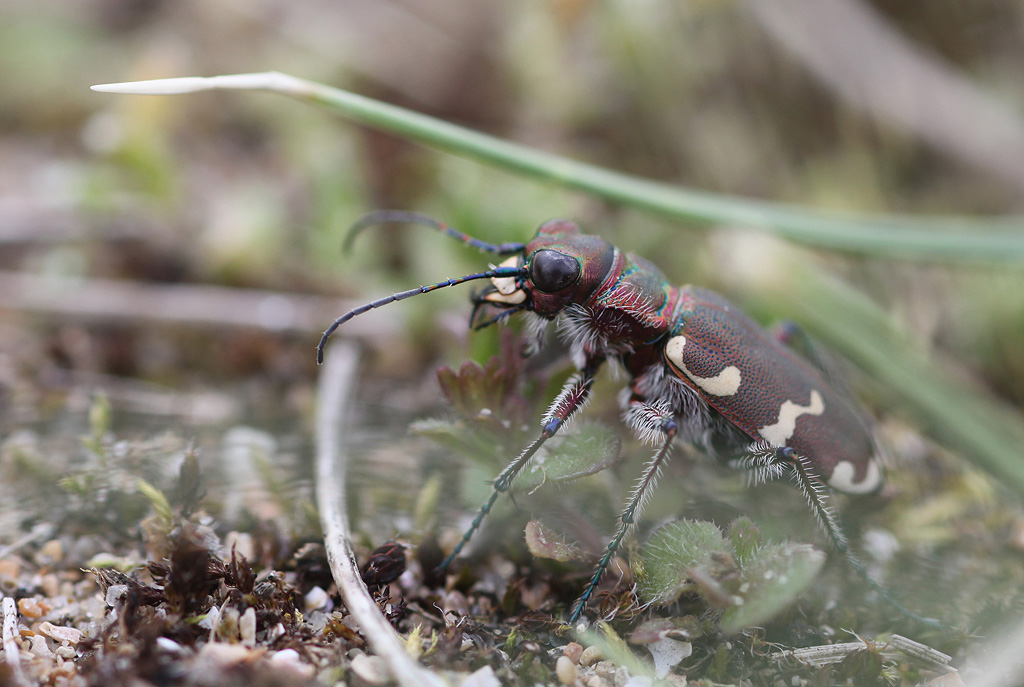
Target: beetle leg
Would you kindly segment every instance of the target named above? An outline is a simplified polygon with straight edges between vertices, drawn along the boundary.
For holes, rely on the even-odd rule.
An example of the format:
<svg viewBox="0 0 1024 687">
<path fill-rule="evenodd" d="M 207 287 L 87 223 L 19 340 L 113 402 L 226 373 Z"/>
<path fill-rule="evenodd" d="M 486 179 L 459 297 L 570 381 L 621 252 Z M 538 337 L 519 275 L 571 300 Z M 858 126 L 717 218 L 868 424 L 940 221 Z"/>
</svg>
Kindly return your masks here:
<svg viewBox="0 0 1024 687">
<path fill-rule="evenodd" d="M 662 438 L 661 446 L 648 463 L 629 500 L 619 519 L 619 526 L 617 532 L 607 547 L 596 569 L 585 590 L 578 600 L 568 622 L 571 624 L 577 621 L 585 605 L 592 595 L 612 558 L 620 548 L 622 540 L 634 524 L 657 481 L 662 467 L 669 455 L 671 445 L 678 431 L 678 423 L 670 416 L 662 416 L 659 427 Z M 641 421 L 660 414 L 658 409 L 645 403 L 636 402 L 631 406 L 632 416 Z"/>
<path fill-rule="evenodd" d="M 744 471 L 745 481 L 748 486 L 756 486 L 779 478 L 792 466 L 793 460 L 790 456 L 791 449 L 786 448 L 778 449 L 765 441 L 758 441 L 748 446 L 745 454 L 737 458 L 729 460 L 729 465 Z"/>
<path fill-rule="evenodd" d="M 901 604 L 884 585 L 875 579 L 852 551 L 836 517 L 834 508 L 828 501 L 832 492 L 815 472 L 809 460 L 788 447 L 776 449 L 777 456 L 792 466 L 794 480 L 805 496 L 819 524 L 825 532 L 835 550 L 845 557 L 849 564 L 868 585 L 887 602 L 903 614 L 917 621 L 932 627 L 943 627 L 937 620 L 925 617 L 911 611 Z"/>
<path fill-rule="evenodd" d="M 493 490 L 454 549 L 439 566 L 440 570 L 444 571 L 458 555 L 479 528 L 501 494 L 509 491 L 515 478 L 546 441 L 556 434 L 559 429 L 583 406 L 589 397 L 597 371 L 603 362 L 603 358 L 597 358 L 589 362 L 579 373 L 568 380 L 562 391 L 550 406 L 543 419 L 541 433 L 518 457 L 508 464 L 493 482 Z"/>
</svg>

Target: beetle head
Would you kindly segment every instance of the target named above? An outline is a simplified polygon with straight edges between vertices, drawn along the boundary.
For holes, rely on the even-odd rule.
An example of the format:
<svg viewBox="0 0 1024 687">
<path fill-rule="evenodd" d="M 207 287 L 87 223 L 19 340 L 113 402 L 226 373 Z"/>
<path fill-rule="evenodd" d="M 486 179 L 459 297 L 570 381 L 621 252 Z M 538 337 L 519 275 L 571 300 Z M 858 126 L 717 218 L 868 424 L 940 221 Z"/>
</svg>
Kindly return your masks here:
<svg viewBox="0 0 1024 687">
<path fill-rule="evenodd" d="M 481 327 L 502 317 L 503 313 L 480 322 L 477 316 L 488 304 L 512 311 L 530 310 L 545 318 L 551 319 L 572 303 L 583 304 L 603 282 L 614 263 L 615 251 L 613 246 L 599 237 L 582 234 L 576 224 L 562 220 L 552 220 L 542 225 L 520 255 L 513 256 L 501 264 L 502 267 L 524 267 L 520 276 L 496 278 L 492 279 L 492 284 L 474 299 L 477 305 L 474 320 Z"/>
</svg>

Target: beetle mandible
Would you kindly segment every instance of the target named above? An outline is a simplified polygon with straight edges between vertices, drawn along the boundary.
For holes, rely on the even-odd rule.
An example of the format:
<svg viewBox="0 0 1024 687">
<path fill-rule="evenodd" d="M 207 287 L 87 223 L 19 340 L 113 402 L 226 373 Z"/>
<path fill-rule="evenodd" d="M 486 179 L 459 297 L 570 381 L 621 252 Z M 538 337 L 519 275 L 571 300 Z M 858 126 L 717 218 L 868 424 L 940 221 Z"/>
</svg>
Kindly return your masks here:
<svg viewBox="0 0 1024 687">
<path fill-rule="evenodd" d="M 577 368 L 545 413 L 538 437 L 496 477 L 491 494 L 456 547 L 440 566 L 445 569 L 469 541 L 490 510 L 541 446 L 579 411 L 590 394 L 597 373 L 606 362 L 615 361 L 629 374 L 629 383 L 622 395 L 624 419 L 642 441 L 657 446 L 620 515 L 618 528 L 568 620 L 575 623 L 650 494 L 677 436 L 713 455 L 732 456 L 731 463 L 751 471 L 756 482 L 790 473 L 834 546 L 866 577 L 863 567 L 853 556 L 826 500 L 826 485 L 843 493 L 862 494 L 878 492 L 883 482 L 872 435 L 855 406 L 829 384 L 820 371 L 718 294 L 695 286 L 673 286 L 653 263 L 624 252 L 598 236 L 583 234 L 576 224 L 558 219 L 544 223 L 528 243 L 489 244 L 416 212 L 382 211 L 366 215 L 352 227 L 348 240 L 365 227 L 386 222 L 406 222 L 429 226 L 481 251 L 508 257 L 499 267 L 407 291 L 368 303 L 341 316 L 324 333 L 316 351 L 320 362 L 328 336 L 352 317 L 405 298 L 473 280 L 489 279 L 491 283 L 475 296 L 472 322 L 478 329 L 520 312 L 528 315 L 537 346 L 547 325 L 553 321 Z M 889 594 L 868 577 L 869 583 L 895 604 Z"/>
</svg>

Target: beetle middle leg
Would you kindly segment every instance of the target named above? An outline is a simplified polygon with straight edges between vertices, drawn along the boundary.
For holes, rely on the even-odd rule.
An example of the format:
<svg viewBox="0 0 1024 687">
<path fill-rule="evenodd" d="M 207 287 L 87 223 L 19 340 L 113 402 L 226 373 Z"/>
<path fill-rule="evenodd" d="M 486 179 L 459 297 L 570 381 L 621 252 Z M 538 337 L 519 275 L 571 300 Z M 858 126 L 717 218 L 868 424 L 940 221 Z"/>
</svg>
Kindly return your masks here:
<svg viewBox="0 0 1024 687">
<path fill-rule="evenodd" d="M 657 451 L 647 464 L 619 519 L 619 525 L 615 535 L 606 547 L 595 571 L 583 593 L 578 600 L 568 622 L 576 623 L 584 607 L 596 589 L 613 556 L 617 553 L 626 534 L 635 523 L 654 488 L 663 466 L 669 456 L 672 443 L 679 431 L 678 422 L 664 408 L 635 400 L 631 403 L 627 418 L 634 429 L 643 439 L 652 443 L 655 436 L 660 436 L 660 445 Z"/>
</svg>

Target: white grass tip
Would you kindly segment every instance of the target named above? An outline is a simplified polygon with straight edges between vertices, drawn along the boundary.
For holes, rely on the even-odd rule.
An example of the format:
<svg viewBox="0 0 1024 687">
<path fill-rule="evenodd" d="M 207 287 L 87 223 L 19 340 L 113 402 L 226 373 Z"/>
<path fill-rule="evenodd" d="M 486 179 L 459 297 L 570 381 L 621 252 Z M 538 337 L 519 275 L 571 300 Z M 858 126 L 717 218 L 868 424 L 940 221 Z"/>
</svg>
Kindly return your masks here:
<svg viewBox="0 0 1024 687">
<path fill-rule="evenodd" d="M 182 77 L 93 85 L 91 89 L 98 92 L 147 95 L 173 95 L 220 89 L 297 91 L 301 80 L 276 72 L 257 73 L 226 75 L 207 77 Z"/>
</svg>

